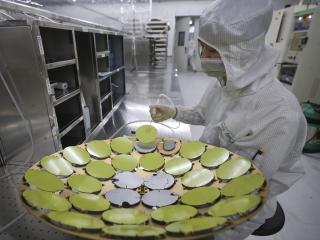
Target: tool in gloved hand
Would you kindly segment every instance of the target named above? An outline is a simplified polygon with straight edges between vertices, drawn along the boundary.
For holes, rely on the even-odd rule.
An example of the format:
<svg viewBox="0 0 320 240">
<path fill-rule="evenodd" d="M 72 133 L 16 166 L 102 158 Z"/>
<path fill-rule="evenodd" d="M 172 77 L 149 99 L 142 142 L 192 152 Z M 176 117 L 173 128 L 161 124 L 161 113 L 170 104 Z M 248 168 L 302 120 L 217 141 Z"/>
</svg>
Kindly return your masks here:
<svg viewBox="0 0 320 240">
<path fill-rule="evenodd" d="M 175 117 L 177 112 L 175 107 L 170 107 L 163 105 L 150 105 L 150 113 L 151 117 L 154 122 L 161 122 Z"/>
</svg>

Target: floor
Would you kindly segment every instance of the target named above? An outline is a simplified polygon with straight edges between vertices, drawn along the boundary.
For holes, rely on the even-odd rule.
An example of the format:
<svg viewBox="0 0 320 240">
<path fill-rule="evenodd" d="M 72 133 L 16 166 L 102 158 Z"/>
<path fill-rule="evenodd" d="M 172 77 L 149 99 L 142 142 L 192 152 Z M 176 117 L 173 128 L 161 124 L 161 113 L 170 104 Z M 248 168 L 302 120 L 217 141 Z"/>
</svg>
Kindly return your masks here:
<svg viewBox="0 0 320 240">
<path fill-rule="evenodd" d="M 110 120 L 103 126 L 98 129 L 91 137 L 91 139 L 102 139 L 116 136 L 133 134 L 137 126 L 144 122 L 150 122 L 149 110 L 148 108 L 149 104 L 161 103 L 162 104 L 170 104 L 165 98 L 159 98 L 159 94 L 163 93 L 170 97 L 174 104 L 181 105 L 193 106 L 199 101 L 209 82 L 214 81 L 202 73 L 196 72 L 179 73 L 168 68 L 169 69 L 159 70 L 141 70 L 127 73 L 127 94 Z M 320 189 L 318 186 L 320 182 L 320 156 L 303 156 L 303 162 L 307 175 L 287 192 L 278 197 L 286 215 L 286 222 L 284 227 L 278 234 L 268 237 L 258 237 L 250 236 L 247 240 L 316 240 L 320 239 L 320 225 L 317 221 L 320 215 L 320 209 L 318 206 L 320 198 Z M 7 171 L 13 173 L 10 178 L 1 178 L 5 173 L 0 167 L 0 240 L 30 239 L 34 240 L 41 239 L 65 239 L 72 240 L 77 238 L 58 232 L 42 223 L 24 212 L 24 208 L 20 204 L 19 197 L 14 186 L 21 180 L 25 168 L 18 163 L 14 163 L 17 165 L 9 165 Z M 186 139 L 198 139 L 202 132 L 202 127 L 191 126 L 171 120 L 161 125 L 157 125 L 161 135 L 168 136 L 176 136 Z M 13 219 L 16 219 L 14 223 L 7 228 L 4 233 L 1 228 Z"/>
</svg>

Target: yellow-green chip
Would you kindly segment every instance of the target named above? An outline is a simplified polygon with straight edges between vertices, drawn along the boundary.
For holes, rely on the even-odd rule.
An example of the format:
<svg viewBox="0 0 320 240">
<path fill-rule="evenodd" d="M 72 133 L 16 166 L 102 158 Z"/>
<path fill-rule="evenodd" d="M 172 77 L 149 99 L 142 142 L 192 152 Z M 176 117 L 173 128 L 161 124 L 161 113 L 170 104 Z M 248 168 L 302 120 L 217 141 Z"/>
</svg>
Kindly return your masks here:
<svg viewBox="0 0 320 240">
<path fill-rule="evenodd" d="M 154 171 L 160 169 L 164 164 L 164 159 L 162 155 L 158 153 L 147 153 L 149 154 L 145 154 L 141 157 L 139 162 L 141 167 L 147 171 Z"/>
<path fill-rule="evenodd" d="M 117 137 L 119 138 L 112 139 L 110 145 L 112 150 L 117 153 L 122 154 L 128 154 L 132 152 L 134 146 L 133 145 L 132 141 L 130 140 L 126 137 Z"/>
<path fill-rule="evenodd" d="M 213 179 L 213 172 L 207 169 L 197 169 L 189 172 L 184 175 L 181 180 L 183 185 L 186 187 L 191 188 L 199 187 L 204 186 L 210 183 Z"/>
<path fill-rule="evenodd" d="M 95 140 L 86 144 L 86 148 L 89 154 L 94 157 L 96 158 L 100 158 L 101 159 L 109 157 L 111 153 L 111 149 L 109 144 L 102 140 Z"/>
<path fill-rule="evenodd" d="M 102 229 L 102 230 L 107 236 L 116 237 L 120 237 L 125 238 L 123 237 L 130 238 L 160 238 L 165 235 L 165 230 L 162 228 L 153 226 L 143 225 L 112 225 L 114 226 L 109 226 Z"/>
<path fill-rule="evenodd" d="M 44 156 L 40 161 L 42 168 L 56 176 L 63 176 L 63 177 L 71 175 L 73 172 L 73 168 L 71 164 L 67 161 L 61 157 L 55 156 Z"/>
<path fill-rule="evenodd" d="M 75 212 L 60 212 L 52 211 L 48 213 L 47 217 L 48 217 L 50 221 L 59 226 L 63 226 L 68 229 L 69 227 L 82 230 L 99 230 L 106 226 L 105 225 L 104 222 L 97 217 L 86 214 Z"/>
<path fill-rule="evenodd" d="M 198 211 L 193 207 L 185 205 L 170 205 L 172 206 L 167 206 L 159 208 L 152 212 L 151 217 L 155 220 L 159 222 L 169 223 L 177 221 L 185 220 L 193 217 L 196 216 Z"/>
<path fill-rule="evenodd" d="M 157 129 L 149 124 L 150 125 L 144 125 L 139 127 L 136 131 L 136 137 L 140 142 L 145 144 L 150 143 L 156 140 L 158 133 L 157 134 Z"/>
<path fill-rule="evenodd" d="M 260 196 L 252 195 L 245 195 L 247 196 L 243 196 L 231 198 L 221 201 L 214 205 L 214 206 L 210 207 L 208 211 L 209 215 L 219 217 L 226 217 L 239 214 L 244 214 L 253 210 L 259 205 L 261 201 L 261 197 Z"/>
<path fill-rule="evenodd" d="M 230 154 L 228 150 L 223 148 L 216 147 L 212 149 L 208 149 L 201 157 L 200 162 L 204 167 L 216 167 L 228 160 Z"/>
<path fill-rule="evenodd" d="M 165 163 L 165 168 L 164 170 L 168 173 L 174 176 L 179 176 L 184 174 L 190 170 L 191 170 L 192 166 L 192 165 L 191 161 L 185 158 L 177 157 L 174 158 L 170 160 Z"/>
<path fill-rule="evenodd" d="M 71 204 L 64 198 L 51 192 L 41 191 L 43 190 L 36 189 L 30 190 L 32 189 L 26 189 L 22 194 L 22 195 L 24 199 L 30 206 L 34 207 L 48 210 L 61 211 L 66 211 L 70 209 L 71 208 Z"/>
<path fill-rule="evenodd" d="M 88 152 L 82 148 L 78 146 L 72 146 L 65 148 L 62 153 L 63 157 L 67 160 L 72 164 L 79 166 L 81 166 L 85 165 L 91 161 L 90 156 Z"/>
<path fill-rule="evenodd" d="M 203 206 L 205 205 L 214 203 L 220 196 L 220 192 L 217 188 L 213 187 L 200 187 L 188 191 L 184 193 L 181 197 L 181 202 L 184 204 L 197 207 Z"/>
<path fill-rule="evenodd" d="M 247 175 L 241 176 L 232 180 L 223 187 L 221 191 L 221 194 L 225 196 L 231 197 L 242 196 L 253 192 L 260 188 L 263 184 L 265 180 L 263 176 L 260 174 L 249 174 Z"/>
<path fill-rule="evenodd" d="M 26 181 L 29 185 L 34 186 L 41 190 L 52 192 L 55 192 L 60 191 L 64 189 L 64 183 L 58 178 L 52 174 L 46 171 L 29 169 L 24 176 Z"/>
<path fill-rule="evenodd" d="M 76 193 L 72 195 L 71 195 L 69 199 L 70 203 L 74 206 L 73 207 L 81 211 L 97 212 L 101 212 L 107 210 L 110 206 L 110 204 L 108 200 L 104 197 L 98 195 L 85 193 Z"/>
<path fill-rule="evenodd" d="M 116 156 L 112 159 L 112 163 L 111 163 L 113 167 L 117 170 L 126 171 L 132 171 L 137 167 L 138 163 L 138 161 L 133 157 L 130 155 L 122 154 Z"/>
<path fill-rule="evenodd" d="M 68 180 L 68 184 L 72 189 L 73 191 L 77 191 L 87 193 L 95 193 L 100 191 L 102 187 L 101 183 L 96 179 L 90 176 L 84 175 L 72 175 Z"/>
<path fill-rule="evenodd" d="M 198 141 L 187 141 L 189 142 L 184 142 L 181 146 L 180 151 L 180 155 L 184 158 L 192 159 L 196 159 L 198 158 L 204 153 L 205 149 L 205 144 L 202 143 Z"/>
<path fill-rule="evenodd" d="M 93 177 L 100 179 L 108 179 L 115 175 L 115 172 L 112 166 L 109 164 L 102 161 L 91 161 L 86 167 L 86 172 Z"/>
<path fill-rule="evenodd" d="M 216 229 L 221 227 L 226 223 L 226 219 L 222 217 L 197 217 L 199 218 L 194 218 L 177 222 L 170 224 L 165 227 L 166 231 L 173 234 L 181 234 L 185 235 L 190 234 L 195 234 L 201 232 L 216 230 Z"/>
<path fill-rule="evenodd" d="M 137 209 L 121 208 L 115 208 L 104 212 L 102 216 L 103 220 L 104 220 L 110 223 L 119 224 L 130 224 L 128 225 L 142 224 L 148 221 L 149 220 L 149 216 L 147 213 Z"/>
<path fill-rule="evenodd" d="M 228 161 L 227 161 L 221 165 L 219 167 L 216 172 L 218 178 L 225 180 L 233 179 L 238 177 L 244 174 L 249 170 L 251 166 L 251 162 L 249 160 L 239 157 L 238 158 L 232 159 Z"/>
</svg>

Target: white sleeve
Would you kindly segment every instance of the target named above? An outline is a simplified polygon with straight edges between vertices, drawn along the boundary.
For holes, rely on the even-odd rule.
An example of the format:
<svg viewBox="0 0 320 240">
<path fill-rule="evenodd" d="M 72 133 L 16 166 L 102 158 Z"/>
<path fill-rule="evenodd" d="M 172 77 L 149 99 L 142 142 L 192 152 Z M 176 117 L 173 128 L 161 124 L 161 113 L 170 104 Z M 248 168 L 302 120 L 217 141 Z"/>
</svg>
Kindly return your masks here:
<svg viewBox="0 0 320 240">
<path fill-rule="evenodd" d="M 215 102 L 214 97 L 217 90 L 216 83 L 213 81 L 208 87 L 200 101 L 195 107 L 190 107 L 178 106 L 176 107 L 177 111 L 177 116 L 176 114 L 175 120 L 188 124 L 197 125 L 203 125 L 203 127 L 206 123 L 206 120 L 207 110 L 209 106 Z"/>
<path fill-rule="evenodd" d="M 253 148 L 259 144 L 263 149 L 263 154 L 256 157 L 253 161 L 256 165 L 263 173 L 266 178 L 270 183 L 270 196 L 275 196 L 285 191 L 303 176 L 304 172 L 301 161 L 303 147 L 305 142 L 306 134 L 306 124 L 304 118 L 299 116 L 298 114 L 291 114 L 290 119 L 279 119 L 268 126 L 267 126 L 253 139 L 246 141 L 246 137 L 236 141 L 235 144 L 240 145 L 244 148 Z"/>
<path fill-rule="evenodd" d="M 199 106 L 192 108 L 185 107 L 181 106 L 177 106 L 176 108 L 177 110 L 177 114 L 175 118 L 175 120 L 186 123 L 186 124 L 199 125 L 205 125 L 205 119 L 201 109 L 200 110 Z"/>
</svg>

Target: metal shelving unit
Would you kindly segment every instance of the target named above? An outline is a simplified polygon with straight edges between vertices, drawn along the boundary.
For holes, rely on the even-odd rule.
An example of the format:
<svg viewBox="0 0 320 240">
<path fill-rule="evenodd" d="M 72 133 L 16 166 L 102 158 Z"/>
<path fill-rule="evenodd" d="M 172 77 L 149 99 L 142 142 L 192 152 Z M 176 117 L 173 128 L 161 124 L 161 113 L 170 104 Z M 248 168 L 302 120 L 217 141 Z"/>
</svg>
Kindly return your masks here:
<svg viewBox="0 0 320 240">
<path fill-rule="evenodd" d="M 109 58 L 110 54 L 108 38 L 107 34 L 96 34 L 94 35 L 95 39 L 95 50 L 97 69 L 97 75 L 99 90 L 99 99 L 100 115 L 101 121 L 112 109 L 111 88 L 110 75 L 111 75 L 110 71 Z"/>
<path fill-rule="evenodd" d="M 160 19 L 152 19 L 147 23 L 146 28 L 146 35 L 145 37 L 149 38 L 151 43 L 151 50 L 150 48 L 151 56 L 151 63 L 153 66 L 157 66 L 161 67 L 166 66 L 167 58 L 168 33 L 169 28 L 167 22 L 163 21 Z"/>
<path fill-rule="evenodd" d="M 34 42 L 34 49 L 38 59 L 40 71 L 40 76 L 43 80 L 45 92 L 45 96 L 53 139 L 56 151 L 71 145 L 75 145 L 83 142 L 106 117 L 110 117 L 113 108 L 125 93 L 125 81 L 123 47 L 123 36 L 115 33 L 102 30 L 85 28 L 78 26 L 33 20 L 34 21 L 24 23 L 30 27 Z"/>
<path fill-rule="evenodd" d="M 41 64 L 48 91 L 48 112 L 56 127 L 53 130 L 54 141 L 59 149 L 63 148 L 67 146 L 81 143 L 86 137 L 84 118 L 84 110 L 85 105 L 81 89 L 81 84 L 78 59 L 75 36 L 75 32 L 72 27 L 54 23 L 50 23 L 39 21 L 33 21 L 33 31 L 38 43 L 38 48 L 43 64 Z M 76 131 L 72 131 L 76 126 L 80 132 Z M 62 87 L 56 88 L 57 84 Z"/>
</svg>

